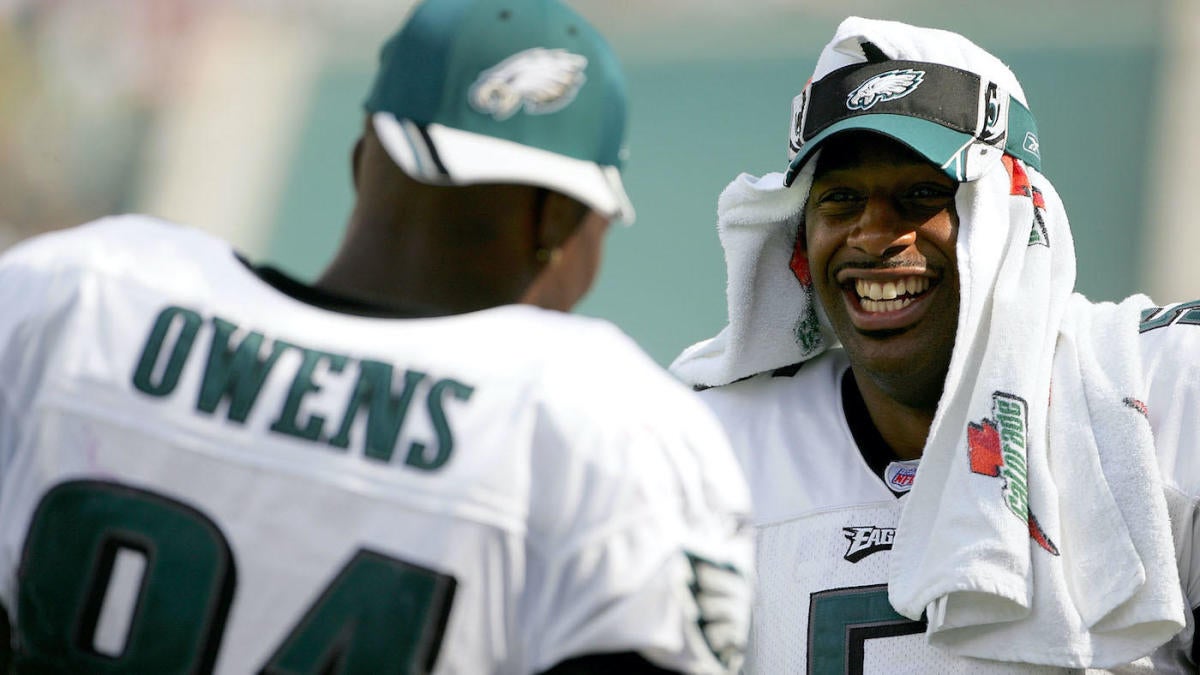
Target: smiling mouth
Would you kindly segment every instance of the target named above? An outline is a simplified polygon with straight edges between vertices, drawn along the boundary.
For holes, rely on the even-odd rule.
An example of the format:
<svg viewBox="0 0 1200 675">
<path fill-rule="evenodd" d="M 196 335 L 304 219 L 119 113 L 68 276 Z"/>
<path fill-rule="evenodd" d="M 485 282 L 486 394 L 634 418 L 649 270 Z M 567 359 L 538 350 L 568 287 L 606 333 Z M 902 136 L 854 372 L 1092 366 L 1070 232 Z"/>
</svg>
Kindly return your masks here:
<svg viewBox="0 0 1200 675">
<path fill-rule="evenodd" d="M 929 278 L 918 276 L 909 276 L 903 278 L 882 282 L 874 280 L 857 279 L 854 284 L 860 305 L 866 313 L 882 313 L 900 310 L 908 306 L 929 290 L 931 283 Z"/>
</svg>

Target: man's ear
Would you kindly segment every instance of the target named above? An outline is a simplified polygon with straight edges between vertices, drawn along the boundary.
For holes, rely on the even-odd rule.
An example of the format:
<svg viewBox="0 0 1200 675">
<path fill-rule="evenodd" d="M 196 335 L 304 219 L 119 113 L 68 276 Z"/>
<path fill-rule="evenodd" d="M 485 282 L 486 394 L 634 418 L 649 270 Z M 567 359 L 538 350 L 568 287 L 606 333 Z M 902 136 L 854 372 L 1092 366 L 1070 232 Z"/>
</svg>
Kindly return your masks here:
<svg viewBox="0 0 1200 675">
<path fill-rule="evenodd" d="M 364 149 L 364 137 L 360 136 L 354 146 L 351 157 L 353 186 L 357 192 L 359 185 L 359 181 L 360 165 Z"/>
<path fill-rule="evenodd" d="M 802 217 L 798 225 L 796 239 L 794 243 L 792 256 L 789 263 L 789 267 L 800 283 L 807 286 L 812 284 L 811 274 L 807 257 L 806 244 L 806 229 L 805 222 Z"/>
<path fill-rule="evenodd" d="M 587 214 L 587 207 L 578 201 L 563 194 L 543 188 L 537 188 L 537 193 L 534 198 L 535 229 L 535 244 L 538 248 L 551 251 L 562 247 L 578 230 Z"/>
</svg>

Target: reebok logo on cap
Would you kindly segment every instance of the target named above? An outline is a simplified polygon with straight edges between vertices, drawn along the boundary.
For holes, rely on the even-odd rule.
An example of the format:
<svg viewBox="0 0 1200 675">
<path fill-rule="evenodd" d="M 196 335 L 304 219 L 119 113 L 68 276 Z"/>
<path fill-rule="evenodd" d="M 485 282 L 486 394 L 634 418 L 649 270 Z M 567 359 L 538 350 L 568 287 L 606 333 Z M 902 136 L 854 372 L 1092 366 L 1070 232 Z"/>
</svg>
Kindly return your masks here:
<svg viewBox="0 0 1200 675">
<path fill-rule="evenodd" d="M 531 114 L 548 114 L 560 110 L 575 100 L 576 95 L 586 80 L 585 72 L 588 62 L 586 57 L 560 49 L 547 49 L 538 47 L 525 50 L 482 72 L 469 89 L 469 102 L 473 108 L 498 120 L 508 119 L 523 107 L 525 112 Z"/>
</svg>

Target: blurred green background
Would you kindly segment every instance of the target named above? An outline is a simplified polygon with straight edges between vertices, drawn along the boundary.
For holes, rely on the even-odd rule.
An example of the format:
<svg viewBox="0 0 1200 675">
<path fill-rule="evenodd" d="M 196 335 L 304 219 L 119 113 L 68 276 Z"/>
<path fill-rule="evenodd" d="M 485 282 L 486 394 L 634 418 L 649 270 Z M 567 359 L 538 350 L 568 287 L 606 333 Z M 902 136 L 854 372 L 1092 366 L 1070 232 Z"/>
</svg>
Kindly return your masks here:
<svg viewBox="0 0 1200 675">
<path fill-rule="evenodd" d="M 609 238 L 606 263 L 596 286 L 577 311 L 615 320 L 664 365 L 689 343 L 714 335 L 725 322 L 724 264 L 715 229 L 715 203 L 720 190 L 741 171 L 757 174 L 783 169 L 791 98 L 802 87 L 835 23 L 826 20 L 828 32 L 800 41 L 769 25 L 758 28 L 767 44 L 758 46 L 742 32 L 737 48 L 730 48 L 720 25 L 701 26 L 687 36 L 676 36 L 685 52 L 629 47 L 623 51 L 632 104 L 627 185 L 639 214 L 634 228 L 613 230 Z M 1021 81 L 1040 125 L 1045 170 L 1067 205 L 1077 241 L 1080 290 L 1097 299 L 1117 299 L 1137 290 L 1138 277 L 1130 258 L 1140 255 L 1139 222 L 1143 208 L 1141 182 L 1150 142 L 1146 121 L 1151 116 L 1161 44 L 1153 40 L 1129 44 L 1030 44 L 966 25 L 943 27 L 984 34 L 975 39 L 1010 65 Z M 369 83 L 370 69 L 335 64 L 323 71 L 308 116 L 309 122 L 289 176 L 268 255 L 302 276 L 313 276 L 325 262 L 340 233 L 328 224 L 341 222 L 351 200 L 344 157 L 361 124 L 355 107 Z M 726 41 L 714 57 L 694 45 Z"/>
<path fill-rule="evenodd" d="M 1078 289 L 1095 299 L 1116 299 L 1147 287 L 1184 294 L 1197 277 L 1195 269 L 1174 270 L 1174 287 L 1154 277 L 1152 233 L 1168 227 L 1153 209 L 1163 201 L 1156 177 L 1164 173 L 1160 122 L 1177 83 L 1165 82 L 1167 66 L 1184 40 L 1171 27 L 1196 22 L 1195 2 L 1092 0 L 990 4 L 882 0 L 819 4 L 808 2 L 609 2 L 582 0 L 572 3 L 608 35 L 627 70 L 632 104 L 626 184 L 639 214 L 635 226 L 611 230 L 602 275 L 577 311 L 615 321 L 664 366 L 685 346 L 715 334 L 725 322 L 723 255 L 715 231 L 716 195 L 740 172 L 759 174 L 783 169 L 790 101 L 806 80 L 822 47 L 847 13 L 899 20 L 959 31 L 1006 61 L 1021 81 L 1040 128 L 1045 172 L 1057 187 L 1071 217 L 1079 261 Z M 408 2 L 201 3 L 171 0 L 185 9 L 166 30 L 185 26 L 194 54 L 180 58 L 182 46 L 161 48 L 175 59 L 168 82 L 122 126 L 129 140 L 113 197 L 91 205 L 92 210 L 139 210 L 212 228 L 255 257 L 311 280 L 328 261 L 352 203 L 348 156 L 362 124 L 360 105 L 370 80 L 378 45 L 406 15 Z M 9 37 L 34 35 L 28 9 L 8 14 Z M 32 231 L 26 224 L 36 213 L 27 207 L 19 213 L 0 211 L 0 224 L 17 224 L 15 239 Z M 192 119 L 211 126 L 206 134 L 187 134 Z M 81 208 L 60 218 L 99 216 Z M 216 28 L 211 13 L 223 4 Z M 217 167 L 208 169 L 198 163 L 206 157 Z M 238 89 L 219 78 L 243 81 Z"/>
</svg>

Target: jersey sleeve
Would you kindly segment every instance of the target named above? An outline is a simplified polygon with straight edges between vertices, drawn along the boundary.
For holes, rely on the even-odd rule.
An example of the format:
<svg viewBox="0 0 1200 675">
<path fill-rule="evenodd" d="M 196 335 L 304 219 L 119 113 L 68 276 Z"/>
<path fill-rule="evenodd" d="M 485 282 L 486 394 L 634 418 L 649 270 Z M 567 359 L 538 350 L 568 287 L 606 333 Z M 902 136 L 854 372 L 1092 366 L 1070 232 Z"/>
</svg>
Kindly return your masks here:
<svg viewBox="0 0 1200 675">
<path fill-rule="evenodd" d="M 1167 488 L 1181 579 L 1188 602 L 1192 608 L 1200 607 L 1200 515 L 1200 300 L 1148 311 L 1144 314 L 1139 337 L 1148 388 L 1146 406 L 1153 430 L 1163 481 Z"/>
<path fill-rule="evenodd" d="M 535 512 L 528 578 L 530 603 L 525 614 L 533 627 L 528 648 L 533 672 L 542 672 L 563 661 L 588 654 L 636 652 L 658 667 L 688 673 L 736 673 L 744 653 L 749 624 L 752 544 L 748 521 L 748 493 L 724 434 L 697 399 L 682 389 L 658 401 L 657 417 L 628 413 L 624 406 L 589 406 L 590 414 L 548 412 L 537 429 L 539 452 L 534 460 Z"/>
<path fill-rule="evenodd" d="M 37 387 L 37 381 L 43 371 L 40 365 L 56 336 L 52 330 L 55 321 L 78 294 L 80 283 L 78 272 L 62 264 L 56 252 L 61 246 L 63 235 L 51 234 L 24 241 L 0 254 L 0 421 L 0 437 L 5 453 L 11 450 L 13 427 L 11 417 L 19 414 Z M 6 454 L 0 454 L 0 468 L 3 464 Z"/>
<path fill-rule="evenodd" d="M 40 384 L 55 346 L 69 331 L 64 325 L 64 318 L 78 293 L 80 282 L 78 273 L 62 263 L 57 251 L 60 247 L 62 235 L 44 235 L 9 248 L 0 258 L 0 536 L 12 538 L 21 534 L 5 531 L 11 528 L 25 527 L 23 522 L 16 522 L 6 510 L 5 479 L 10 474 L 28 411 L 40 388 Z M 11 612 L 15 578 L 0 578 L 0 599 Z M 14 561 L 6 561 L 2 566 L 15 568 Z"/>
<path fill-rule="evenodd" d="M 36 346 L 37 327 L 44 322 L 46 315 L 54 311 L 55 270 L 45 258 L 42 242 L 26 242 L 6 252 L 0 259 L 0 405 L 12 406 L 26 376 L 22 368 L 26 349 Z M 64 274 L 60 287 L 69 281 Z"/>
<path fill-rule="evenodd" d="M 98 234 L 135 220 L 128 217 L 110 217 L 68 229 L 44 234 L 22 241 L 0 255 L 0 396 L 7 394 L 11 403 L 19 403 L 20 398 L 33 392 L 42 372 L 38 363 L 58 342 L 71 339 L 67 325 L 73 312 L 89 309 L 94 296 L 87 280 L 95 278 L 88 269 L 94 259 L 105 259 L 106 253 L 98 250 Z"/>
<path fill-rule="evenodd" d="M 142 216 L 125 215 L 108 217 L 63 230 L 47 233 L 22 241 L 0 255 L 0 398 L 7 396 L 9 404 L 20 412 L 37 389 L 51 354 L 60 346 L 75 339 L 71 325 L 73 319 L 88 312 L 104 314 L 106 308 L 99 304 L 98 288 L 111 267 L 127 266 L 130 258 L 145 254 L 126 246 L 132 242 L 155 241 L 161 234 L 159 222 Z"/>
</svg>

